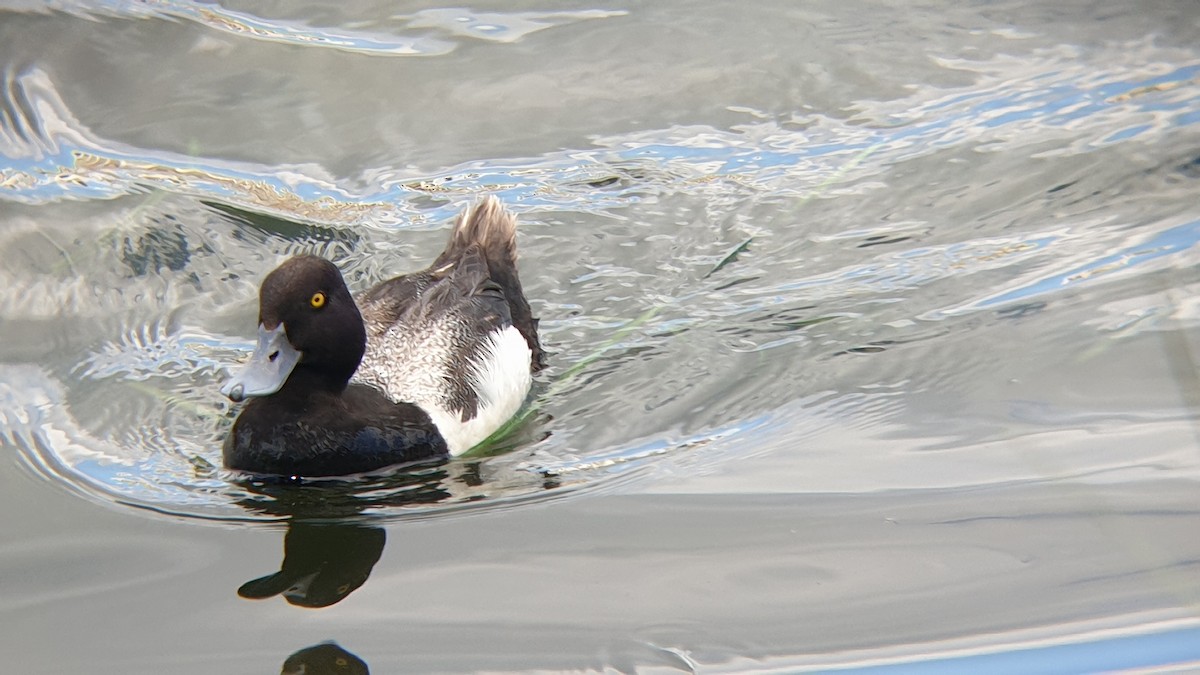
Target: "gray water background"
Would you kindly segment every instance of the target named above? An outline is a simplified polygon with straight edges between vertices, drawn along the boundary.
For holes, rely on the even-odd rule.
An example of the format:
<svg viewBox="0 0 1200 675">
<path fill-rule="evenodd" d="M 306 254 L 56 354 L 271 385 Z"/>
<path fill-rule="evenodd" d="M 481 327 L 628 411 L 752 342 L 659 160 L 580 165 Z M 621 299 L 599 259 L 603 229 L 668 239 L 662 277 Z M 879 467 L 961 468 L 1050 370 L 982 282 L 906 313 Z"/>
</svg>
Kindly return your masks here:
<svg viewBox="0 0 1200 675">
<path fill-rule="evenodd" d="M 167 2 L 0 3 L 0 509 L 0 644 L 14 673 L 277 672 L 291 653 L 332 640 L 380 673 L 587 669 L 657 672 L 827 669 L 1069 671 L 1200 662 L 1200 499 L 1197 405 L 1200 401 L 1200 8 L 1194 3 L 481 3 L 462 9 L 421 3 L 205 3 Z M 520 218 L 521 275 L 551 356 L 534 418 L 491 457 L 462 460 L 351 491 L 341 514 L 386 530 L 388 544 L 363 585 L 324 609 L 237 597 L 239 585 L 279 569 L 289 506 L 248 492 L 219 471 L 220 442 L 237 412 L 216 389 L 251 346 L 259 280 L 288 254 L 314 251 L 336 260 L 354 289 L 427 264 L 441 249 L 452 217 L 484 193 L 497 194 Z"/>
</svg>

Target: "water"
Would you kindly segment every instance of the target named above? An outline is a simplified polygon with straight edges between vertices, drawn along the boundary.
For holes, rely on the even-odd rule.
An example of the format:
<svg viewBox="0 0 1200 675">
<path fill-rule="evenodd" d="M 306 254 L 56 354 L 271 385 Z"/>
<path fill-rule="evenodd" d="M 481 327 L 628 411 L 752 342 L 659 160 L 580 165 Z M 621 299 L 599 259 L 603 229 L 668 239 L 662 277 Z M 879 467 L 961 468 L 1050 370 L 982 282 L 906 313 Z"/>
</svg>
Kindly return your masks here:
<svg viewBox="0 0 1200 675">
<path fill-rule="evenodd" d="M 1106 8 L 1080 3 L 904 6 L 693 2 L 395 8 L 391 3 L 218 5 L 171 2 L 5 3 L 0 18 L 0 446 L 6 528 L 0 534 L 5 652 L 21 672 L 276 672 L 282 664 L 336 658 L 380 672 L 567 669 L 692 670 L 1076 671 L 1200 662 L 1197 523 L 1200 326 L 1200 13 L 1188 2 Z M 496 193 L 520 218 L 521 275 L 551 356 L 531 419 L 491 453 L 373 481 L 299 492 L 234 486 L 219 468 L 220 442 L 236 414 L 216 388 L 252 345 L 257 283 L 279 260 L 302 250 L 334 258 L 354 289 L 427 264 L 442 247 L 451 218 L 482 193 Z"/>
</svg>

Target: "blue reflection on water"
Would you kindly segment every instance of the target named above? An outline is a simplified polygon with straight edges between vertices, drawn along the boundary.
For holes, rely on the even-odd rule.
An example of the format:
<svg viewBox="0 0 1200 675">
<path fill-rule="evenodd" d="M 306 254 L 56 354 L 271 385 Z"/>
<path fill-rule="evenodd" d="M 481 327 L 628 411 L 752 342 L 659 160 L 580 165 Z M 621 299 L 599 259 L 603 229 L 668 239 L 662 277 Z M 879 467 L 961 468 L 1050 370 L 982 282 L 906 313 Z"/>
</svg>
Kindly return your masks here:
<svg viewBox="0 0 1200 675">
<path fill-rule="evenodd" d="M 35 204 L 67 199 L 113 198 L 150 187 L 215 197 L 243 207 L 278 213 L 299 202 L 292 215 L 324 222 L 363 218 L 365 214 L 321 207 L 322 202 L 367 207 L 371 220 L 380 226 L 408 227 L 417 211 L 410 198 L 424 194 L 445 195 L 440 204 L 422 206 L 419 215 L 438 223 L 455 215 L 454 194 L 470 195 L 484 189 L 499 193 L 520 208 L 553 207 L 567 201 L 576 203 L 571 188 L 632 170 L 631 185 L 603 190 L 591 189 L 592 208 L 603 209 L 638 201 L 648 184 L 668 188 L 731 179 L 727 187 L 806 195 L 825 179 L 870 154 L 862 170 L 874 174 L 884 166 L 961 143 L 1028 142 L 1049 128 L 1090 124 L 1096 129 L 1081 136 L 1093 139 L 1082 147 L 1105 145 L 1200 122 L 1200 63 L 1179 66 L 1164 74 L 1141 78 L 1137 71 L 1092 72 L 1080 83 L 1075 66 L 1052 62 L 1054 70 L 906 107 L 907 125 L 850 125 L 827 120 L 800 134 L 771 122 L 726 132 L 708 127 L 683 127 L 596 141 L 600 150 L 559 152 L 527 162 L 474 162 L 421 178 L 379 170 L 372 188 L 356 193 L 319 178 L 320 167 L 278 167 L 190 157 L 173 153 L 132 148 L 98 139 L 80 124 L 60 98 L 48 74 L 38 70 L 6 74 L 8 94 L 25 102 L 13 109 L 35 110 L 46 119 L 5 119 L 0 151 L 8 166 L 0 167 L 0 200 Z M 875 118 L 895 116 L 883 103 Z"/>
<path fill-rule="evenodd" d="M 58 9 L 90 17 L 99 15 L 121 18 L 163 18 L 195 22 L 209 29 L 265 41 L 304 46 L 326 47 L 369 55 L 406 56 L 427 56 L 444 54 L 453 50 L 453 43 L 428 37 L 403 38 L 385 33 L 311 26 L 299 21 L 273 20 L 226 8 L 214 3 L 200 3 L 183 0 L 155 0 L 151 2 L 132 2 L 120 0 L 91 0 L 77 4 L 69 2 L 58 3 Z"/>
<path fill-rule="evenodd" d="M 1200 659 L 1200 626 L 1142 635 L 1116 637 L 1103 640 L 937 659 L 908 663 L 839 669 L 835 672 L 899 675 L 908 674 L 935 675 L 943 673 L 972 673 L 976 675 L 994 674 L 1078 673 L 1178 666 L 1196 666 Z"/>
<path fill-rule="evenodd" d="M 1131 268 L 1158 258 L 1188 250 L 1200 243 L 1200 219 L 1159 232 L 1148 241 L 1093 260 L 1087 263 L 1037 280 L 1014 289 L 979 300 L 969 305 L 939 312 L 940 315 L 954 314 L 1027 300 L 1040 295 L 1060 291 L 1065 288 Z"/>
</svg>

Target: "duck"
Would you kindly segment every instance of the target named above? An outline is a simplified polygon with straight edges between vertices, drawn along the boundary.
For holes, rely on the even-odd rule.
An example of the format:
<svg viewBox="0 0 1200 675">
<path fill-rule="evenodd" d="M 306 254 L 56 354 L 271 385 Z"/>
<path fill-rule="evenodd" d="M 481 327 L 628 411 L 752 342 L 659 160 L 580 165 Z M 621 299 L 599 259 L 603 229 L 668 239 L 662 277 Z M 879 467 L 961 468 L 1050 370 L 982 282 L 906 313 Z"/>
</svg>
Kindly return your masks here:
<svg viewBox="0 0 1200 675">
<path fill-rule="evenodd" d="M 294 479 L 345 476 L 465 453 L 492 434 L 521 408 L 532 386 L 533 375 L 546 365 L 534 318 L 517 270 L 516 219 L 494 196 L 486 196 L 457 217 L 446 247 L 426 269 L 386 280 L 354 297 L 333 262 L 314 255 L 293 256 L 268 274 L 260 286 L 257 343 L 247 363 L 220 390 L 236 404 L 248 399 L 225 439 L 223 465 L 233 471 Z"/>
</svg>

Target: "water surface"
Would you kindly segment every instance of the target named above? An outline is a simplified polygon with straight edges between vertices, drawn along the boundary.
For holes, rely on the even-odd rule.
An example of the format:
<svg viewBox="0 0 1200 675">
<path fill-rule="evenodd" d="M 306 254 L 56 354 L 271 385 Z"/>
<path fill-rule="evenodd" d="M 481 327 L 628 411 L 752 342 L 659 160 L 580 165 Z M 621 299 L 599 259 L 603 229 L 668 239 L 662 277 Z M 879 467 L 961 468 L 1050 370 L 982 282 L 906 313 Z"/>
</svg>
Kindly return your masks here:
<svg viewBox="0 0 1200 675">
<path fill-rule="evenodd" d="M 1112 8 L 1081 3 L 882 6 L 853 3 L 513 4 L 464 8 L 392 4 L 13 2 L 0 9 L 0 442 L 7 523 L 0 550 L 6 637 L 22 672 L 275 672 L 284 664 L 340 657 L 378 672 L 573 669 L 730 671 L 881 668 L 1063 671 L 1142 667 L 1200 660 L 1197 527 L 1200 277 L 1200 13 L 1187 2 Z M 237 412 L 216 390 L 252 345 L 258 282 L 278 261 L 302 251 L 331 257 L 355 289 L 426 265 L 441 249 L 453 216 L 488 192 L 519 214 L 522 278 L 551 356 L 528 421 L 491 453 L 320 492 L 256 491 L 230 482 L 220 468 L 220 443 Z"/>
</svg>

